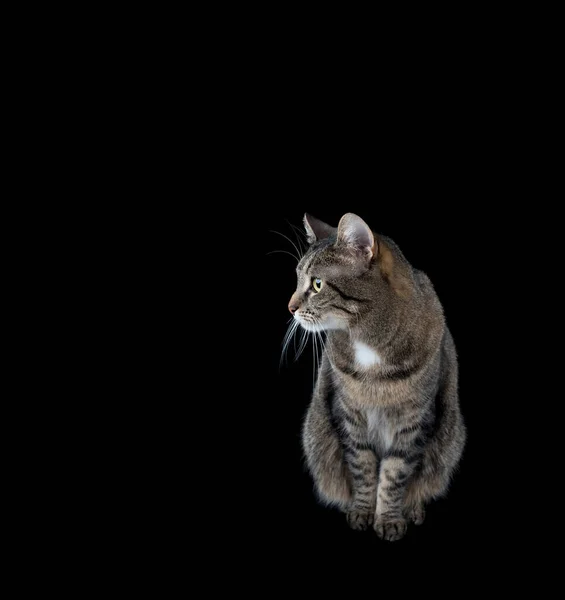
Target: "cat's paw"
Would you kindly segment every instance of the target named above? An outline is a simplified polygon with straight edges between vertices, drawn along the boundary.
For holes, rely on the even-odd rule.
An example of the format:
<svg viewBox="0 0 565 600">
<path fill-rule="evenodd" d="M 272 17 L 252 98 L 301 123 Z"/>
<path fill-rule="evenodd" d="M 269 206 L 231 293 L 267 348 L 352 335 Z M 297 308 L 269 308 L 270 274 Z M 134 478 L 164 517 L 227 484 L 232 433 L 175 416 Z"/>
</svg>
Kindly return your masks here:
<svg viewBox="0 0 565 600">
<path fill-rule="evenodd" d="M 389 541 L 396 541 L 401 539 L 405 534 L 407 530 L 407 522 L 405 519 L 399 518 L 388 520 L 381 518 L 377 518 L 374 525 L 374 528 L 379 538 Z"/>
<path fill-rule="evenodd" d="M 347 513 L 347 521 L 350 527 L 355 530 L 366 530 L 372 525 L 374 520 L 374 516 L 372 512 L 365 512 L 354 510 L 352 510 Z"/>
<path fill-rule="evenodd" d="M 408 510 L 407 515 L 408 519 L 412 521 L 416 525 L 420 525 L 424 522 L 426 514 L 425 509 L 423 505 L 418 505 Z"/>
</svg>

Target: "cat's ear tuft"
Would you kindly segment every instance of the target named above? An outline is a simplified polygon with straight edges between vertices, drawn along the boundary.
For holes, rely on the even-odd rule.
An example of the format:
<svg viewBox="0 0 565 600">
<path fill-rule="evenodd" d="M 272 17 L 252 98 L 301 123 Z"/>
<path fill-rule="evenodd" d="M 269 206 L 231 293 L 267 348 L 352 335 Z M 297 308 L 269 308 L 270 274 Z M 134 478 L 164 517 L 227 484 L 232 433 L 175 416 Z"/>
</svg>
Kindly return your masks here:
<svg viewBox="0 0 565 600">
<path fill-rule="evenodd" d="M 353 213 L 347 213 L 341 219 L 338 226 L 338 243 L 342 243 L 360 252 L 370 260 L 376 252 L 375 241 L 372 231 L 362 219 Z"/>
<path fill-rule="evenodd" d="M 335 233 L 336 229 L 305 212 L 303 221 L 306 233 L 306 237 L 309 244 L 311 244 L 318 240 L 326 238 Z"/>
</svg>

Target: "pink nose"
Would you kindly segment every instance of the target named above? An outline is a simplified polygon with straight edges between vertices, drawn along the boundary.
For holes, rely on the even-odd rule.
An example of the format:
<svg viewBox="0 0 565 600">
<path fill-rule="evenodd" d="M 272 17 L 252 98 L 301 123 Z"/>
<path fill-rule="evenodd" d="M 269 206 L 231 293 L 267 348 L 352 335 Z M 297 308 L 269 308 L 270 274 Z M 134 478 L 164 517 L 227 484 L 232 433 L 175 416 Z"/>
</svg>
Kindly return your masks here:
<svg viewBox="0 0 565 600">
<path fill-rule="evenodd" d="M 288 306 L 289 310 L 293 316 L 300 306 L 293 300 L 291 300 Z"/>
</svg>

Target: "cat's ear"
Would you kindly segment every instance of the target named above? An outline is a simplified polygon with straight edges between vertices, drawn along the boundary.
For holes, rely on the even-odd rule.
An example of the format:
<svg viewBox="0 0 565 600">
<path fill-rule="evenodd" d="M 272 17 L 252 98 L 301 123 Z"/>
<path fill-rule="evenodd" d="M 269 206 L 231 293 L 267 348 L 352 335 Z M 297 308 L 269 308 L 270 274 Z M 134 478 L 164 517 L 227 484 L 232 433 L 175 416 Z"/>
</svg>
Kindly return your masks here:
<svg viewBox="0 0 565 600">
<path fill-rule="evenodd" d="M 362 219 L 353 213 L 347 213 L 341 219 L 338 226 L 338 236 L 337 234 L 338 243 L 343 243 L 361 253 L 367 258 L 371 259 L 376 251 L 375 240 L 372 231 Z"/>
<path fill-rule="evenodd" d="M 318 240 L 326 238 L 335 233 L 336 229 L 305 212 L 303 221 L 306 233 L 307 242 L 311 244 Z"/>
</svg>

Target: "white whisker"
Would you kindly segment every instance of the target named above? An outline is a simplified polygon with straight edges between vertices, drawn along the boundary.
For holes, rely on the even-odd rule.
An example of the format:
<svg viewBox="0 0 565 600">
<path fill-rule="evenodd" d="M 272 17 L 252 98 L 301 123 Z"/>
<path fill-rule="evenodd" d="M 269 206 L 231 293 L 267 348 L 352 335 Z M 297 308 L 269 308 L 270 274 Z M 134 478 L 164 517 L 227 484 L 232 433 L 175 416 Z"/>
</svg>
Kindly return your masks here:
<svg viewBox="0 0 565 600">
<path fill-rule="evenodd" d="M 316 339 L 315 332 L 313 332 L 313 342 L 312 346 L 313 350 L 313 387 L 315 387 L 316 381 L 316 349 L 317 351 L 316 343 Z"/>
<path fill-rule="evenodd" d="M 301 253 L 295 243 L 287 236 L 277 231 L 271 230 L 270 231 L 270 232 L 275 233 L 283 237 L 288 240 L 296 251 L 298 255 L 294 255 L 298 262 L 300 262 L 301 258 Z"/>
<path fill-rule="evenodd" d="M 291 339 L 295 338 L 295 334 L 297 329 L 299 325 L 298 321 L 292 319 L 293 321 L 289 326 L 286 334 L 284 338 L 282 346 L 281 359 L 278 367 L 282 366 L 283 362 L 285 361 L 288 348 Z"/>
<path fill-rule="evenodd" d="M 314 362 L 314 380 L 313 385 L 315 385 L 316 381 L 316 374 L 319 370 L 320 356 L 319 357 L 318 340 L 319 332 L 315 331 L 314 334 L 315 359 Z"/>
<path fill-rule="evenodd" d="M 317 332 L 316 337 L 317 342 L 320 346 L 319 345 L 319 350 L 317 364 L 317 368 L 318 372 L 319 372 L 321 365 L 322 360 L 324 351 L 323 345 L 322 334 L 319 332 Z"/>
<path fill-rule="evenodd" d="M 296 237 L 301 250 L 302 250 L 302 255 L 303 257 L 304 253 L 308 248 L 308 246 L 306 242 L 303 238 L 304 232 L 296 226 L 285 219 L 286 221 L 291 227 L 294 231 Z M 303 242 L 304 244 L 304 250 L 302 247 Z"/>
<path fill-rule="evenodd" d="M 314 331 L 315 335 L 316 343 L 319 344 L 319 349 L 317 355 L 317 367 L 318 373 L 321 366 L 323 358 L 324 353 L 328 353 L 324 339 L 324 334 L 322 329 L 318 329 Z M 320 326 L 320 322 L 316 322 L 316 326 Z"/>
<path fill-rule="evenodd" d="M 319 331 L 319 337 L 322 348 L 324 352 L 327 352 L 327 350 L 324 338 L 324 333 L 323 331 Z"/>
<path fill-rule="evenodd" d="M 284 253 L 289 255 L 299 262 L 299 260 L 293 253 L 283 250 L 275 250 L 273 251 L 267 252 L 266 255 L 269 255 L 275 253 Z"/>
<path fill-rule="evenodd" d="M 294 325 L 290 324 L 288 328 L 283 340 L 281 354 L 280 364 L 281 366 L 286 356 L 286 352 L 290 339 L 292 330 Z"/>
<path fill-rule="evenodd" d="M 295 357 L 295 360 L 297 360 L 304 350 L 307 344 L 309 335 L 308 336 L 309 332 L 305 330 L 303 330 L 303 334 L 301 340 L 299 348 Z"/>
</svg>

